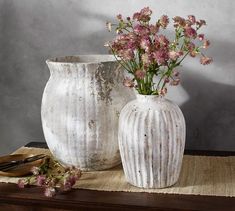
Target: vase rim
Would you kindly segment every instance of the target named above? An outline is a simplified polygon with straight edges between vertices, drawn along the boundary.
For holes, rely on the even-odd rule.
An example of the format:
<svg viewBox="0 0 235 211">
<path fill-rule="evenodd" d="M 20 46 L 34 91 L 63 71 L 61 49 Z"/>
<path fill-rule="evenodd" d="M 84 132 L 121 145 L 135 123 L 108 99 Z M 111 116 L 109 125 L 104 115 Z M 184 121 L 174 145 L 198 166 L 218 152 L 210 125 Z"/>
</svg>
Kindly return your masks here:
<svg viewBox="0 0 235 211">
<path fill-rule="evenodd" d="M 164 98 L 164 96 L 158 95 L 147 95 L 136 93 L 136 96 L 142 98 Z"/>
<path fill-rule="evenodd" d="M 144 101 L 150 101 L 161 100 L 165 100 L 165 97 L 157 95 L 148 95 L 136 94 L 136 95 L 137 100 Z"/>
<path fill-rule="evenodd" d="M 66 64 L 92 64 L 103 63 L 112 62 L 116 62 L 116 60 L 114 56 L 110 54 L 90 54 L 85 55 L 80 55 L 64 56 L 51 58 L 46 60 L 47 65 L 49 63 Z"/>
</svg>

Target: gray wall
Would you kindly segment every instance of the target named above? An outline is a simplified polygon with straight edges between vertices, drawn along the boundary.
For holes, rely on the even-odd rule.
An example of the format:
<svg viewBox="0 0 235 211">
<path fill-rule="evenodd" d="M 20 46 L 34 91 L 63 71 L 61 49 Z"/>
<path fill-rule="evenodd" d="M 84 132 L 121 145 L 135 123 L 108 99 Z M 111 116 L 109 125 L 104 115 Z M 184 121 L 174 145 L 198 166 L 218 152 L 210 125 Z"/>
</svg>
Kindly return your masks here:
<svg viewBox="0 0 235 211">
<path fill-rule="evenodd" d="M 194 14 L 199 17 L 207 20 L 208 26 L 205 32 L 212 43 L 212 47 L 208 52 L 214 59 L 214 64 L 204 67 L 199 64 L 198 60 L 189 59 L 184 63 L 182 81 L 182 85 L 173 90 L 170 90 L 169 97 L 180 105 L 185 116 L 187 124 L 187 140 L 186 147 L 192 149 L 229 150 L 235 150 L 235 62 L 234 58 L 235 52 L 235 41 L 234 37 L 235 31 L 235 0 L 174 0 L 154 0 L 150 1 L 146 0 L 39 0 L 0 0 L 0 126 L 0 154 L 8 153 L 30 141 L 44 141 L 41 125 L 40 114 L 40 106 L 43 89 L 49 77 L 49 72 L 44 61 L 49 57 L 78 54 L 84 54 L 107 53 L 103 46 L 104 42 L 112 37 L 106 32 L 105 25 L 106 20 L 113 20 L 116 14 L 121 13 L 129 15 L 145 6 L 149 6 L 153 9 L 155 18 L 167 13 L 169 16 Z"/>
</svg>

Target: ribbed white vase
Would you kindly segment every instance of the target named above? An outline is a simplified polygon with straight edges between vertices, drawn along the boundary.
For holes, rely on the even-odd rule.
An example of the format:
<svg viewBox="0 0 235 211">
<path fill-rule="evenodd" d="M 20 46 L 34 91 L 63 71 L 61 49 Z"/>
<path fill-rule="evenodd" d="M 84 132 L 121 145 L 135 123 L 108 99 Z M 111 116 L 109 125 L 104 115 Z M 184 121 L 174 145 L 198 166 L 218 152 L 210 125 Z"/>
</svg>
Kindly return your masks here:
<svg viewBox="0 0 235 211">
<path fill-rule="evenodd" d="M 185 142 L 185 122 L 183 114 L 178 106 L 165 98 L 151 95 L 137 95 L 137 99 L 130 102 L 122 109 L 119 120 L 119 145 L 123 167 L 126 179 L 130 183 L 135 186 L 145 188 L 162 188 L 171 186 L 177 182 L 180 173 L 184 150 Z"/>
<path fill-rule="evenodd" d="M 121 162 L 118 144 L 118 119 L 120 111 L 129 100 L 133 98 L 133 93 L 128 90 L 122 85 L 123 77 L 123 71 L 119 67 L 113 56 L 107 55 L 92 55 L 88 56 L 75 56 L 46 60 L 51 73 L 49 81 L 47 83 L 43 94 L 41 112 L 42 124 L 45 138 L 49 148 L 53 155 L 64 165 L 69 166 L 73 165 L 87 171 L 107 169 L 117 165 Z"/>
</svg>

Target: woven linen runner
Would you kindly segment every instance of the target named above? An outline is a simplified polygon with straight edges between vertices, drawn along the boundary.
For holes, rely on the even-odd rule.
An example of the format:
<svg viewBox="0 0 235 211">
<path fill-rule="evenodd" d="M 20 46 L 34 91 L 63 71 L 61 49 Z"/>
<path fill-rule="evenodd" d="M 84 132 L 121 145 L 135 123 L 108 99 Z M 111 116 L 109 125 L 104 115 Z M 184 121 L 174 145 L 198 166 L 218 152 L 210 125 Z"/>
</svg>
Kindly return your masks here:
<svg viewBox="0 0 235 211">
<path fill-rule="evenodd" d="M 75 186 L 75 188 L 105 191 L 113 191 L 136 192 L 161 193 L 172 194 L 181 194 L 202 195 L 225 196 L 235 197 L 235 156 L 222 157 L 214 156 L 198 156 L 184 155 L 183 163 L 179 180 L 174 186 L 162 189 L 144 189 L 135 187 L 127 183 L 121 166 L 116 167 L 108 170 L 88 172 L 83 172 L 82 176 Z M 48 149 L 34 148 L 22 147 L 13 153 L 39 154 L 44 153 L 50 155 L 50 151 Z M 17 183 L 19 178 L 15 177 L 6 177 L 0 176 L 0 182 L 13 183 Z"/>
</svg>

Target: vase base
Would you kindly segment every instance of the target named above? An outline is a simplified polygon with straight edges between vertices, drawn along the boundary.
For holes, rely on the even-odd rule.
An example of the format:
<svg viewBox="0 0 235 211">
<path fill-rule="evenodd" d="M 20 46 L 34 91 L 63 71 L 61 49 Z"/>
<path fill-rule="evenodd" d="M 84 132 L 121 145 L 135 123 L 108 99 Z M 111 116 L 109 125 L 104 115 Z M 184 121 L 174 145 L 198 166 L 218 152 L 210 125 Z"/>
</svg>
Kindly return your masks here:
<svg viewBox="0 0 235 211">
<path fill-rule="evenodd" d="M 174 186 L 177 182 L 178 180 L 172 183 L 165 185 L 147 185 L 149 184 L 145 185 L 139 185 L 129 181 L 130 180 L 127 180 L 129 184 L 132 184 L 130 185 L 134 186 L 138 188 L 147 189 L 161 189 L 168 188 Z"/>
<path fill-rule="evenodd" d="M 84 172 L 95 171 L 100 171 L 109 169 L 114 168 L 120 165 L 121 163 L 122 162 L 119 162 L 110 164 L 102 165 L 104 164 L 100 165 L 96 165 L 88 167 L 80 167 L 75 165 L 75 167 L 80 168 L 80 170 Z M 62 166 L 63 165 L 65 167 L 73 166 L 74 165 L 63 163 L 64 162 L 60 162 Z"/>
</svg>

